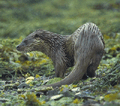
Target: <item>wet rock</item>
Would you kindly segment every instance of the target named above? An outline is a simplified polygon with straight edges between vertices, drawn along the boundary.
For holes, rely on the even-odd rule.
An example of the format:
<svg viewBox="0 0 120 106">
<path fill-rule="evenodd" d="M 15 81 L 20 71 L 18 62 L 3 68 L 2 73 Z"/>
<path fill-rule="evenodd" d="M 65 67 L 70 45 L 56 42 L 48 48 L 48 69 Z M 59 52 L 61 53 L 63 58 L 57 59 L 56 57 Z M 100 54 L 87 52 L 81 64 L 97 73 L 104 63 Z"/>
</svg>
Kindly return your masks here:
<svg viewBox="0 0 120 106">
<path fill-rule="evenodd" d="M 43 80 L 43 85 L 46 85 L 49 80 Z"/>
<path fill-rule="evenodd" d="M 49 90 L 47 93 L 47 95 L 51 96 L 56 95 L 58 95 L 58 90 L 54 89 L 56 90 Z"/>
<path fill-rule="evenodd" d="M 101 104 L 97 102 L 92 100 L 90 100 L 86 101 L 83 105 L 84 106 L 103 106 Z"/>
<path fill-rule="evenodd" d="M 40 82 L 40 83 L 35 85 L 35 87 L 37 87 L 41 86 L 42 82 Z"/>
<path fill-rule="evenodd" d="M 19 88 L 29 88 L 30 86 L 29 85 L 25 83 L 21 83 L 18 87 Z"/>
<path fill-rule="evenodd" d="M 6 81 L 0 81 L 0 90 L 3 90 L 5 85 Z"/>
<path fill-rule="evenodd" d="M 35 89 L 31 89 L 28 91 L 32 92 L 35 92 Z"/>
<path fill-rule="evenodd" d="M 66 91 L 62 93 L 65 97 L 74 97 L 74 92 L 68 91 Z"/>
<path fill-rule="evenodd" d="M 59 93 L 63 94 L 65 97 L 70 97 L 74 95 L 74 93 L 69 90 L 71 89 L 67 88 L 62 88 Z"/>
<path fill-rule="evenodd" d="M 6 84 L 11 84 L 13 82 L 11 81 L 6 81 Z"/>
<path fill-rule="evenodd" d="M 69 88 L 64 88 L 60 91 L 63 92 L 69 91 Z"/>
<path fill-rule="evenodd" d="M 112 94 L 113 92 L 113 94 L 117 92 L 119 92 L 119 90 L 113 90 L 115 91 L 110 90 L 112 91 L 107 91 L 107 94 Z"/>
<path fill-rule="evenodd" d="M 18 89 L 17 92 L 20 93 L 27 91 L 24 89 Z"/>
<path fill-rule="evenodd" d="M 73 98 L 69 97 L 63 97 L 59 100 L 57 101 L 62 104 L 66 104 L 66 105 L 66 106 L 70 106 L 71 105 L 67 105 L 69 103 L 71 104 L 73 100 Z M 61 104 L 61 106 L 62 106 L 62 105 Z"/>
<path fill-rule="evenodd" d="M 56 95 L 51 97 L 50 100 L 58 100 L 63 97 L 63 94 L 59 94 L 61 95 Z"/>
<path fill-rule="evenodd" d="M 94 85 L 87 85 L 85 86 L 84 86 L 80 89 L 83 90 L 88 89 L 94 87 Z"/>
<path fill-rule="evenodd" d="M 80 100 L 80 98 L 88 100 L 89 99 L 95 99 L 95 97 L 94 96 L 90 96 L 82 93 L 80 92 L 75 94 L 75 98 L 79 98 Z"/>
<path fill-rule="evenodd" d="M 80 87 L 75 87 L 77 88 L 73 88 L 72 91 L 75 92 L 79 92 L 80 91 Z"/>
<path fill-rule="evenodd" d="M 17 85 L 15 84 L 6 84 L 4 87 L 5 90 L 12 89 L 14 88 L 17 89 Z"/>
<path fill-rule="evenodd" d="M 111 103 L 105 102 L 104 102 L 102 106 L 120 106 L 120 104 L 119 103 L 111 102 L 113 103 L 109 102 Z"/>
<path fill-rule="evenodd" d="M 39 95 L 44 95 L 44 93 L 42 92 L 36 92 L 36 96 L 39 97 L 41 96 Z"/>
<path fill-rule="evenodd" d="M 5 85 L 6 81 L 0 81 L 0 86 Z"/>
<path fill-rule="evenodd" d="M 43 87 L 44 86 L 40 87 L 35 88 L 34 87 L 35 91 L 40 92 L 46 92 L 50 90 L 54 90 L 53 89 L 52 87 L 45 87 L 47 86 Z"/>
<path fill-rule="evenodd" d="M 1 98 L 0 97 L 0 102 L 5 102 L 9 101 L 9 99 Z"/>
</svg>

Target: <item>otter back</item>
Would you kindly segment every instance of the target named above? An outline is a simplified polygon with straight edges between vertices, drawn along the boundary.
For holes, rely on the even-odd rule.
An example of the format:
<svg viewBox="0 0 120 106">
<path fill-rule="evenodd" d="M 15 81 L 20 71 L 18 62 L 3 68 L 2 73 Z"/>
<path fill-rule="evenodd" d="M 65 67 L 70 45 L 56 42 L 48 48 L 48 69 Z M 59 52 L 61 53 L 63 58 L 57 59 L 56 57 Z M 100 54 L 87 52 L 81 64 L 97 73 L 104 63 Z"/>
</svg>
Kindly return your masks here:
<svg viewBox="0 0 120 106">
<path fill-rule="evenodd" d="M 58 34 L 43 30 L 37 30 L 29 35 L 17 46 L 17 50 L 26 52 L 35 51 L 40 51 L 44 53 L 52 59 L 55 69 L 55 75 L 58 77 L 64 77 L 64 74 L 67 68 L 73 66 L 75 66 L 74 67 L 70 74 L 59 82 L 49 85 L 45 85 L 54 87 L 72 83 L 76 81 L 78 81 L 83 78 L 87 78 L 87 76 L 92 77 L 96 76 L 95 75 L 95 71 L 97 68 L 103 55 L 104 51 L 104 43 L 102 35 L 98 27 L 93 23 L 86 23 L 80 27 L 72 34 L 68 36 L 63 36 Z"/>
</svg>

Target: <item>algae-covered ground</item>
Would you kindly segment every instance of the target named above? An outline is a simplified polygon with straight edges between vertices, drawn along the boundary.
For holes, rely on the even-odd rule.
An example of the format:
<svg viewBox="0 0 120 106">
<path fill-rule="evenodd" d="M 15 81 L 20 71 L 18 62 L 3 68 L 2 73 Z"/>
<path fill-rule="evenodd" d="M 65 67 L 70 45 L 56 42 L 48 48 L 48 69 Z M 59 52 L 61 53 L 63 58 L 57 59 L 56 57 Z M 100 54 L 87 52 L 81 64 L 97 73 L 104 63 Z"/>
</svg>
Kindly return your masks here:
<svg viewBox="0 0 120 106">
<path fill-rule="evenodd" d="M 41 105 L 46 106 L 86 106 L 90 105 L 99 106 L 120 106 L 120 0 L 58 0 L 6 0 L 4 1 L 0 1 L 0 106 L 37 106 Z M 50 87 L 51 88 L 40 88 L 41 85 L 49 84 L 61 80 L 60 78 L 54 78 L 54 68 L 51 61 L 49 57 L 40 52 L 31 52 L 23 54 L 16 50 L 16 46 L 29 34 L 37 29 L 42 29 L 57 33 L 64 35 L 68 35 L 73 33 L 77 28 L 87 22 L 92 22 L 96 24 L 100 29 L 103 35 L 105 42 L 105 53 L 98 68 L 96 72 L 96 77 L 92 78 L 88 78 L 87 80 L 82 80 L 76 83 L 69 85 L 65 85 L 59 88 L 54 89 Z M 72 68 L 68 68 L 66 75 L 69 73 Z"/>
</svg>

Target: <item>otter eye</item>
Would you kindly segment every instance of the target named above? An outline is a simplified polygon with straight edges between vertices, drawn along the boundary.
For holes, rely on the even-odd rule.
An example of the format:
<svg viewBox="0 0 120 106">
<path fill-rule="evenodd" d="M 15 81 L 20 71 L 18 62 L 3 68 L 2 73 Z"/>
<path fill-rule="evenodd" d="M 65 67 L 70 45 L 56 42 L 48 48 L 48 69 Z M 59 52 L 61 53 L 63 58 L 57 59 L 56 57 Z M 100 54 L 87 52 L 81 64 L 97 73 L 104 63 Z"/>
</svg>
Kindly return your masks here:
<svg viewBox="0 0 120 106">
<path fill-rule="evenodd" d="M 40 36 L 37 34 L 36 33 L 34 37 L 37 38 Z"/>
</svg>

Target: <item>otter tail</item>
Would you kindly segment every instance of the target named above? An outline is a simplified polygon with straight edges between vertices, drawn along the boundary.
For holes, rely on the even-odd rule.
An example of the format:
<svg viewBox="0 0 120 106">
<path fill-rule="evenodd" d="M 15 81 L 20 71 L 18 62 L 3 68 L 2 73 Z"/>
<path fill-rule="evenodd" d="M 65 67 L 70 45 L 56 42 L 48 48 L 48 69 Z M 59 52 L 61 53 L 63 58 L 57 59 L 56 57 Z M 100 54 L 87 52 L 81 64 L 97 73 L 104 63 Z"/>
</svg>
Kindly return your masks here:
<svg viewBox="0 0 120 106">
<path fill-rule="evenodd" d="M 73 35 L 71 35 L 73 38 L 74 43 L 75 41 L 74 50 L 74 54 L 75 64 L 73 69 L 70 74 L 60 81 L 56 83 L 49 85 L 46 86 L 50 86 L 54 87 L 58 86 L 59 88 L 59 86 L 67 84 L 70 84 L 74 82 L 78 81 L 82 78 L 85 73 L 87 73 L 92 76 L 94 76 L 95 70 L 96 70 L 103 55 L 104 51 L 104 43 L 101 32 L 100 31 L 96 25 L 92 23 L 87 23 L 83 25 L 74 32 Z"/>
</svg>

